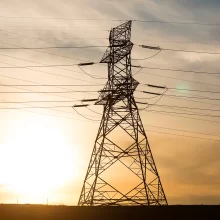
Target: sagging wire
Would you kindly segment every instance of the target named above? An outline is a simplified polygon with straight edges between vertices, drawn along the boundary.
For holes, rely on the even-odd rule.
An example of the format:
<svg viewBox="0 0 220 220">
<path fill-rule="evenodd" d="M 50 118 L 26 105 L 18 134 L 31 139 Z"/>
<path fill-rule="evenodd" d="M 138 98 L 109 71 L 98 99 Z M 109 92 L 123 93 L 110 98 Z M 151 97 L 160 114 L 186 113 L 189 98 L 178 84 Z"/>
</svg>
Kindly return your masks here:
<svg viewBox="0 0 220 220">
<path fill-rule="evenodd" d="M 90 105 L 86 105 L 88 106 L 85 106 L 88 110 L 96 114 L 101 115 L 102 115 L 102 114 L 93 110 L 88 107 Z M 82 99 L 81 103 L 84 104 L 84 101 Z"/>
<path fill-rule="evenodd" d="M 90 74 L 83 70 L 81 66 L 90 65 L 96 64 L 94 63 L 80 63 L 82 64 L 78 64 L 79 69 L 85 74 L 92 78 L 97 79 L 108 79 L 104 77 L 99 77 L 95 75 Z"/>
<path fill-rule="evenodd" d="M 162 93 L 161 94 L 159 98 L 158 97 L 158 101 L 157 99 L 153 104 L 145 103 L 148 105 L 144 108 L 138 110 L 142 111 L 145 110 L 155 105 L 161 100 L 164 95 L 168 90 L 168 88 L 164 86 L 165 91 Z"/>
<path fill-rule="evenodd" d="M 133 74 L 133 76 L 137 75 L 143 68 L 141 66 L 140 68 L 137 72 Z"/>
<path fill-rule="evenodd" d="M 102 115 L 102 114 L 93 110 L 88 107 L 86 107 L 88 110 L 96 114 L 101 115 Z"/>
<path fill-rule="evenodd" d="M 159 51 L 155 54 L 149 57 L 137 59 L 131 59 L 134 60 L 146 60 L 154 57 L 158 55 L 161 51 L 161 49 L 159 49 Z"/>
<path fill-rule="evenodd" d="M 79 115 L 84 118 L 88 120 L 96 122 L 100 122 L 100 120 L 94 120 L 90 118 L 88 118 L 82 114 L 78 112 L 75 108 L 78 107 L 87 107 L 87 105 L 80 105 L 76 106 L 77 105 L 73 106 L 72 105 L 73 110 Z"/>
</svg>

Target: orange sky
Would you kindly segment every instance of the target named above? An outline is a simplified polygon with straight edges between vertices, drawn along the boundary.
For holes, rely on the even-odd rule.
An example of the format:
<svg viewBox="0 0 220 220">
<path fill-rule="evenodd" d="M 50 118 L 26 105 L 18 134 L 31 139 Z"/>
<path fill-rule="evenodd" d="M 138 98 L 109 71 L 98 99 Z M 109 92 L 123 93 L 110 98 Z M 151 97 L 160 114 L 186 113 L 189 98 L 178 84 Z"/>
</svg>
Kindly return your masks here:
<svg viewBox="0 0 220 220">
<path fill-rule="evenodd" d="M 82 86 L 66 88 L 60 86 L 47 88 L 14 86 L 10 87 L 1 87 L 1 92 L 20 92 L 29 89 L 35 91 L 54 91 L 58 92 L 71 90 L 94 91 L 90 93 L 38 94 L 12 94 L 0 93 L 0 102 L 45 101 L 73 101 L 65 103 L 37 103 L 19 104 L 1 103 L 1 107 L 25 107 L 38 106 L 45 107 L 59 105 L 70 107 L 50 109 L 0 109 L 1 128 L 0 139 L 0 203 L 23 203 L 44 203 L 72 205 L 77 203 L 97 132 L 99 122 L 94 123 L 76 114 L 71 107 L 74 104 L 80 104 L 79 100 L 86 98 L 96 98 L 99 93 L 93 92 L 102 89 L 106 79 L 94 79 L 82 73 L 79 67 L 26 68 L 22 69 L 1 69 L 0 76 L 1 84 L 11 85 L 26 84 L 60 84 L 91 85 L 86 87 Z M 54 19 L 13 18 L 13 17 L 58 18 L 96 18 L 117 19 L 130 19 L 214 23 L 219 20 L 219 12 L 220 5 L 216 0 L 211 4 L 203 2 L 198 5 L 189 1 L 170 1 L 165 4 L 159 1 L 141 0 L 120 1 L 95 1 L 86 0 L 80 1 L 56 0 L 44 1 L 40 0 L 32 1 L 2 0 L 0 4 L 1 15 L 9 18 L 0 17 L 0 25 L 1 47 L 37 47 L 83 45 L 108 45 L 108 40 L 92 38 L 108 38 L 109 32 L 102 30 L 107 30 L 121 23 L 114 21 L 81 21 Z M 220 131 L 219 118 L 192 116 L 187 116 L 198 120 L 167 115 L 150 111 L 141 113 L 141 116 L 169 204 L 220 204 L 219 142 Z M 180 49 L 218 52 L 219 27 L 213 26 L 198 26 L 166 24 L 138 23 L 134 22 L 132 28 L 132 41 L 136 44 L 143 44 Z M 92 48 L 90 49 L 55 49 L 38 51 L 34 50 L 0 50 L 0 66 L 22 66 L 54 64 L 69 64 L 80 63 L 79 59 L 99 62 L 106 48 Z M 219 77 L 209 75 L 144 69 L 134 77 L 141 83 L 149 84 L 164 85 L 170 88 L 184 88 L 194 90 L 204 90 L 219 91 Z M 190 53 L 176 53 L 165 51 L 153 58 L 143 61 L 132 61 L 134 65 L 165 68 L 186 69 L 198 71 L 219 72 L 219 62 L 220 56 Z M 163 105 L 175 105 L 216 110 L 215 112 L 207 111 L 201 113 L 219 115 L 219 101 L 193 99 L 189 101 L 164 96 L 158 104 Z M 91 67 L 85 67 L 84 71 L 103 77 L 107 76 L 107 66 L 96 65 Z M 143 58 L 152 56 L 155 52 L 142 49 L 135 46 L 132 52 L 132 58 Z M 100 121 L 101 116 L 87 109 L 81 109 L 80 112 L 90 118 Z M 194 95 L 218 98 L 219 94 L 211 94 L 185 91 L 184 95 Z M 177 109 L 153 107 L 149 110 L 173 112 Z M 137 90 L 146 90 L 154 92 L 162 92 L 140 85 Z M 134 97 L 141 98 L 148 98 L 152 96 L 136 92 Z M 91 110 L 102 113 L 102 107 L 92 106 Z M 168 90 L 167 95 L 182 95 Z M 123 186 L 127 187 L 124 182 L 119 182 L 119 187 Z M 152 102 L 156 99 L 147 99 L 142 101 Z M 184 137 L 180 135 L 192 136 L 197 138 Z M 178 131 L 174 129 L 182 130 L 190 132 Z"/>
</svg>

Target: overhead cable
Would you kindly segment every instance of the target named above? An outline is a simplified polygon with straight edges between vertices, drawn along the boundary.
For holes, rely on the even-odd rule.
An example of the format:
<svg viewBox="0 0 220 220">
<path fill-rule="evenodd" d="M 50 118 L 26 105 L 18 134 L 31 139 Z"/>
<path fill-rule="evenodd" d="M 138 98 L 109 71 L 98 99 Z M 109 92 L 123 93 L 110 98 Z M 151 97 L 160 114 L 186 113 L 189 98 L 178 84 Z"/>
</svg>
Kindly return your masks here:
<svg viewBox="0 0 220 220">
<path fill-rule="evenodd" d="M 136 58 L 131 59 L 133 60 L 145 60 L 150 59 L 158 55 L 161 51 L 160 49 L 157 53 L 151 56 L 144 58 L 138 58 L 140 59 Z"/>
<path fill-rule="evenodd" d="M 170 87 L 160 86 L 156 86 L 148 84 L 141 83 L 139 84 L 144 85 L 146 86 L 158 88 L 164 89 L 168 88 L 166 89 L 173 90 L 188 91 L 196 92 L 207 93 L 212 93 L 216 94 L 220 93 L 220 91 L 216 91 L 204 90 L 188 89 L 189 88 L 178 88 Z"/>
<path fill-rule="evenodd" d="M 26 50 L 41 49 L 78 49 L 82 48 L 80 49 L 89 48 L 99 48 L 103 47 L 105 48 L 109 46 L 105 46 L 101 45 L 101 46 L 92 45 L 90 46 L 68 46 L 64 47 L 66 46 L 62 46 L 46 47 L 0 47 L 0 50 Z"/>
<path fill-rule="evenodd" d="M 0 94 L 2 93 L 4 94 L 8 94 L 12 93 L 17 94 L 23 93 L 21 94 L 27 94 L 32 93 L 30 94 L 40 93 L 44 93 L 42 94 L 46 93 L 50 93 L 48 94 L 53 93 L 72 93 L 77 92 L 81 93 L 88 92 L 97 92 L 98 94 L 98 91 L 93 91 L 87 90 L 85 91 L 72 90 L 68 91 L 48 91 L 50 92 L 46 91 L 41 91 L 25 92 L 18 92 L 14 91 L 13 93 L 13 91 L 5 92 L 1 91 Z"/>
<path fill-rule="evenodd" d="M 83 66 L 89 65 L 93 65 L 95 63 L 91 64 L 93 63 L 81 63 L 79 64 L 78 65 L 79 69 L 85 74 L 92 78 L 97 79 L 108 79 L 105 77 L 100 77 L 96 75 L 90 74 L 83 70 L 82 67 Z"/>
<path fill-rule="evenodd" d="M 205 83 L 203 82 L 196 81 L 183 79 L 175 77 L 174 77 L 163 75 L 156 74 L 145 72 L 140 71 L 139 73 L 144 73 L 142 74 L 150 75 L 158 77 L 168 78 L 174 80 L 183 81 L 191 83 L 199 84 L 204 85 L 218 87 L 220 87 L 220 85 L 216 84 Z"/>
<path fill-rule="evenodd" d="M 215 55 L 219 55 L 220 53 L 220 52 L 216 52 L 204 51 L 188 50 L 179 49 L 167 48 L 156 47 L 145 45 L 137 45 L 139 46 L 146 49 L 156 50 L 163 51 L 161 50 L 167 51 L 182 52 L 191 53 L 206 54 Z"/>
<path fill-rule="evenodd" d="M 146 129 L 148 131 L 146 132 L 151 132 L 161 134 L 172 135 L 176 137 L 178 136 L 183 137 L 194 138 L 203 140 L 218 141 L 216 142 L 220 141 L 220 140 L 212 139 L 208 138 L 198 137 L 186 135 L 179 134 L 173 133 L 164 132 L 158 131 L 154 131 Z"/>
<path fill-rule="evenodd" d="M 131 20 L 135 22 L 148 23 L 153 23 L 168 24 L 172 24 L 187 25 L 192 25 L 207 26 L 220 26 L 220 23 L 208 23 L 192 22 L 186 22 L 174 21 L 170 21 L 154 20 Z"/>
<path fill-rule="evenodd" d="M 76 18 L 58 17 L 40 17 L 22 16 L 6 16 L 2 15 L 0 18 L 11 19 L 24 19 L 49 20 L 65 20 L 84 21 L 100 21 L 117 22 L 121 22 L 131 20 L 134 22 L 147 23 L 153 23 L 168 24 L 172 24 L 187 25 L 191 25 L 208 26 L 220 26 L 220 23 L 205 23 L 197 22 L 191 21 L 193 22 L 172 21 L 154 20 L 149 20 L 131 19 L 118 19 L 100 18 Z"/>
<path fill-rule="evenodd" d="M 28 87 L 52 87 L 56 86 L 71 87 L 82 87 L 87 86 L 85 87 L 90 86 L 88 87 L 93 86 L 91 87 L 96 86 L 104 86 L 104 84 L 89 84 L 91 85 L 87 84 L 88 85 L 84 84 L 36 84 L 38 85 L 34 84 L 0 84 L 0 87 L 9 87 L 13 86 Z M 21 80 L 19 79 L 18 79 L 16 80 Z"/>
<path fill-rule="evenodd" d="M 96 122 L 101 120 L 96 120 L 89 118 L 77 111 L 75 107 L 73 106 L 72 105 L 73 110 L 79 115 L 84 118 L 88 120 Z"/>
<path fill-rule="evenodd" d="M 144 111 L 160 114 L 167 115 L 175 117 L 185 118 L 190 119 L 201 121 L 211 122 L 214 123 L 219 123 L 220 125 L 220 121 L 214 121 L 206 119 L 196 118 L 186 116 L 178 115 L 177 115 L 174 113 L 163 111 L 150 110 L 146 110 Z"/>
<path fill-rule="evenodd" d="M 157 104 L 153 104 L 146 102 L 139 102 L 137 101 L 136 103 L 140 104 L 153 105 L 159 107 L 169 108 L 173 109 L 171 108 L 178 109 L 189 109 L 196 110 L 207 111 L 220 112 L 220 109 L 218 109 L 204 108 L 206 109 L 202 108 L 190 107 L 186 106 L 182 106 L 168 105 Z"/>
<path fill-rule="evenodd" d="M 196 99 L 204 99 L 217 101 L 220 100 L 220 98 L 216 98 L 201 96 L 180 96 L 167 94 L 163 94 L 166 96 L 175 97 L 185 98 Z M 156 93 L 145 91 L 136 90 L 139 92 L 141 92 L 147 94 L 162 95 L 161 93 Z"/>
<path fill-rule="evenodd" d="M 186 44 L 197 44 L 212 45 L 219 45 L 219 43 L 217 42 L 213 43 L 209 42 L 201 42 L 197 41 L 199 42 L 193 41 L 195 42 L 189 41 L 182 41 L 166 40 L 157 40 L 145 39 L 141 41 L 157 42 L 158 42 L 162 43 L 160 42 L 171 43 Z"/>
<path fill-rule="evenodd" d="M 194 73 L 201 74 L 216 75 L 220 75 L 220 72 L 212 72 L 200 71 L 188 70 L 180 69 L 164 68 L 155 67 L 143 66 L 139 66 L 139 68 L 142 68 L 156 70 L 167 71 L 182 72 Z M 133 65 L 131 66 L 136 67 L 138 66 L 134 66 Z"/>
<path fill-rule="evenodd" d="M 54 65 L 52 64 L 50 65 L 45 65 L 33 66 L 35 65 L 29 66 L 16 66 L 10 67 L 4 66 L 0 66 L 1 69 L 11 69 L 26 68 L 41 68 L 56 67 L 65 67 L 65 66 L 69 67 L 73 66 L 77 66 L 80 64 L 54 64 Z M 97 63 L 92 63 L 95 64 Z"/>
<path fill-rule="evenodd" d="M 184 132 L 194 134 L 204 135 L 216 137 L 220 137 L 220 135 L 216 135 L 208 133 L 199 132 L 189 131 L 191 130 L 176 129 L 177 128 L 173 129 L 175 128 L 165 127 L 159 126 L 148 124 L 143 124 L 150 127 L 152 127 L 159 128 L 169 130 L 181 132 Z"/>
</svg>

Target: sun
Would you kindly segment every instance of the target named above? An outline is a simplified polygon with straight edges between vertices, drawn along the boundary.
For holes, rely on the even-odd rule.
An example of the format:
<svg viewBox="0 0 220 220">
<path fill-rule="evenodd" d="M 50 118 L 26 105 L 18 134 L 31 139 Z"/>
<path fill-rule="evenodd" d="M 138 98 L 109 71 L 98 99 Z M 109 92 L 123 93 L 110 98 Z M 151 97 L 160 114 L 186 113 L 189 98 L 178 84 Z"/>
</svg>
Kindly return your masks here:
<svg viewBox="0 0 220 220">
<path fill-rule="evenodd" d="M 38 197 L 46 198 L 52 193 L 56 192 L 56 189 L 60 187 L 78 175 L 77 163 L 78 157 L 76 150 L 77 148 L 73 146 L 68 142 L 68 138 L 62 133 L 60 128 L 49 121 L 41 120 L 34 118 L 23 120 L 14 133 L 1 144 L 0 149 L 0 173 L 1 171 L 0 184 L 6 185 L 10 192 L 14 192 L 21 196 L 26 196 L 34 198 Z M 34 202 L 33 200 L 28 202 Z"/>
</svg>

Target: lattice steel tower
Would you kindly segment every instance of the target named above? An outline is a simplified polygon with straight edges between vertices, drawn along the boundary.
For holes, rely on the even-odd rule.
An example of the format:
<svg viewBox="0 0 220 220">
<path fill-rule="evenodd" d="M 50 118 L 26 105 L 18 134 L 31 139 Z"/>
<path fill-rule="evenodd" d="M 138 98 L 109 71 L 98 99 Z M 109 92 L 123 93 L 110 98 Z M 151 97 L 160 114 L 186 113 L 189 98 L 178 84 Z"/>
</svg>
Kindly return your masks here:
<svg viewBox="0 0 220 220">
<path fill-rule="evenodd" d="M 108 63 L 108 80 L 103 90 L 99 91 L 100 95 L 95 105 L 103 105 L 104 109 L 102 118 L 84 182 L 79 200 L 78 205 L 83 206 L 114 205 L 167 205 L 167 201 L 153 157 L 150 148 L 133 94 L 139 83 L 132 77 L 131 66 L 131 51 L 134 44 L 130 41 L 131 35 L 131 20 L 111 30 L 109 38 L 110 45 L 102 58 L 101 63 Z M 123 165 L 130 174 L 118 167 L 118 164 Z"/>
</svg>

